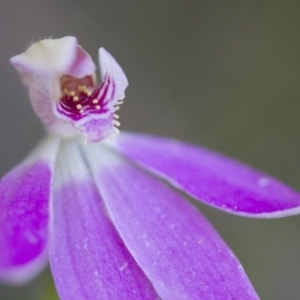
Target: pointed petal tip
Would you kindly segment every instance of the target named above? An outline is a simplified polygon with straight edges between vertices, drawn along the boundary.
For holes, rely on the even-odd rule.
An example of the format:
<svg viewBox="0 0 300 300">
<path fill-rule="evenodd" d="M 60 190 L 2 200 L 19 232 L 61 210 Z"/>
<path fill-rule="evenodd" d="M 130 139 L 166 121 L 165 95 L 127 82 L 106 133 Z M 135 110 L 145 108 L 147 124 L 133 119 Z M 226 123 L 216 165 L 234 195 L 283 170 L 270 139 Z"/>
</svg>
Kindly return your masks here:
<svg viewBox="0 0 300 300">
<path fill-rule="evenodd" d="M 121 67 L 114 58 L 105 48 L 101 47 L 100 49 L 99 47 L 99 59 L 100 67 L 102 78 L 104 78 L 106 74 L 110 76 L 120 85 L 119 89 L 123 89 L 123 93 L 128 85 L 128 81 L 126 76 L 122 68 Z"/>
<path fill-rule="evenodd" d="M 300 214 L 300 203 L 299 205 L 292 208 L 284 208 L 275 210 L 268 212 L 261 212 L 257 213 L 253 212 L 250 213 L 242 211 L 236 211 L 233 209 L 223 209 L 225 212 L 239 216 L 244 217 L 250 218 L 267 219 L 271 219 L 289 217 L 295 216 Z"/>
</svg>

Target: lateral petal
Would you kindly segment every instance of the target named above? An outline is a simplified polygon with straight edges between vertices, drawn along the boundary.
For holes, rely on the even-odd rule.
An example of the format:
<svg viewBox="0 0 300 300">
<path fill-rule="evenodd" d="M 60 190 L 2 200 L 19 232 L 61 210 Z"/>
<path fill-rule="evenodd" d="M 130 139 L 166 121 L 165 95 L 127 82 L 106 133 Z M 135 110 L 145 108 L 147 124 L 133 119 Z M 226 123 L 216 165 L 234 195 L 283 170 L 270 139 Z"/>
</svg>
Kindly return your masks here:
<svg viewBox="0 0 300 300">
<path fill-rule="evenodd" d="M 55 180 L 55 188 L 53 200 L 52 237 L 49 253 L 50 263 L 54 279 L 61 300 L 104 299 L 112 300 L 127 299 L 159 299 L 151 284 L 136 263 L 126 248 L 110 220 L 101 198 L 92 180 L 75 143 L 65 142 L 62 148 L 58 159 Z"/>
<path fill-rule="evenodd" d="M 284 184 L 272 177 L 234 160 L 212 151 L 193 145 L 170 139 L 137 134 L 122 133 L 118 139 L 112 142 L 108 143 L 108 145 L 122 154 L 131 159 L 156 175 L 166 180 L 175 187 L 182 190 L 198 200 L 213 207 L 235 214 L 252 217 L 265 218 L 272 218 L 288 216 L 300 213 L 300 195 Z"/>
<path fill-rule="evenodd" d="M 85 149 L 97 186 L 113 222 L 124 242 L 138 264 L 151 281 L 159 295 L 163 300 L 204 299 L 259 299 L 237 259 L 217 233 L 202 215 L 178 193 L 155 177 L 137 168 L 119 157 L 110 150 L 94 145 L 90 145 Z"/>
<path fill-rule="evenodd" d="M 49 138 L 44 141 L 20 164 L 3 177 L 0 182 L 0 279 L 12 283 L 24 282 L 32 278 L 45 264 L 47 260 L 46 254 L 48 239 L 49 211 L 49 203 L 51 196 L 51 188 L 54 162 L 58 146 L 58 140 L 54 138 Z"/>
</svg>

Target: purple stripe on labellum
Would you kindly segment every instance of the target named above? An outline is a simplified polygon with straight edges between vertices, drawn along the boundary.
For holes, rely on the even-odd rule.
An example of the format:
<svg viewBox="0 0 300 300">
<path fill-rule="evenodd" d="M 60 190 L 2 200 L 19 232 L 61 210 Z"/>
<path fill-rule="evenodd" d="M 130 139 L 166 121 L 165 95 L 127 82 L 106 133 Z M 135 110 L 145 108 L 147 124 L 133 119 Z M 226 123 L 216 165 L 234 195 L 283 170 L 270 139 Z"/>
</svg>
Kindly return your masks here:
<svg viewBox="0 0 300 300">
<path fill-rule="evenodd" d="M 110 102 L 113 98 L 115 94 L 115 90 L 116 86 L 114 80 L 108 76 L 106 76 L 103 83 L 103 86 L 105 86 L 105 88 L 100 87 L 97 91 L 98 94 L 97 97 L 104 107 L 108 104 L 110 103 Z M 107 96 L 108 92 L 110 92 L 109 96 Z M 112 91 L 109 91 L 110 90 Z"/>
<path fill-rule="evenodd" d="M 57 110 L 61 113 L 65 115 L 75 121 L 77 121 L 91 114 L 103 114 L 110 110 L 106 105 L 110 102 L 114 95 L 115 88 L 115 84 L 113 80 L 106 76 L 104 82 L 97 88 L 92 92 L 87 86 L 83 85 L 79 85 L 73 90 L 63 89 L 63 94 L 61 98 L 57 103 Z M 109 89 L 111 89 L 109 97 L 108 95 Z"/>
<path fill-rule="evenodd" d="M 169 139 L 136 134 L 130 134 L 124 133 L 115 141 L 108 144 L 114 149 L 146 168 L 160 177 L 168 181 L 173 185 L 204 203 L 228 212 L 253 217 L 281 217 L 298 213 L 300 212 L 300 195 L 282 183 L 275 179 L 234 160 L 203 148 Z"/>
</svg>

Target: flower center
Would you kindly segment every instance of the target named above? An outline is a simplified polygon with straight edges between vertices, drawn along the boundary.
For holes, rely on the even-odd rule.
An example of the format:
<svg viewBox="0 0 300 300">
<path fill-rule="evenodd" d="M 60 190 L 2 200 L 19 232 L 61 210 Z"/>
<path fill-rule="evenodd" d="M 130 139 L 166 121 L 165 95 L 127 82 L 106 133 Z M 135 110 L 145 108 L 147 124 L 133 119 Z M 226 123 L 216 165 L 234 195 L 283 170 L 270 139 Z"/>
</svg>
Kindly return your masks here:
<svg viewBox="0 0 300 300">
<path fill-rule="evenodd" d="M 87 76 L 79 79 L 68 75 L 65 75 L 60 79 L 62 96 L 61 97 L 57 104 L 58 111 L 63 114 L 71 118 L 76 121 L 91 113 L 102 113 L 107 110 L 101 106 L 101 99 L 103 98 L 100 92 L 101 86 L 96 88 L 95 87 L 94 82 L 92 76 Z M 105 94 L 105 88 L 104 91 Z"/>
</svg>

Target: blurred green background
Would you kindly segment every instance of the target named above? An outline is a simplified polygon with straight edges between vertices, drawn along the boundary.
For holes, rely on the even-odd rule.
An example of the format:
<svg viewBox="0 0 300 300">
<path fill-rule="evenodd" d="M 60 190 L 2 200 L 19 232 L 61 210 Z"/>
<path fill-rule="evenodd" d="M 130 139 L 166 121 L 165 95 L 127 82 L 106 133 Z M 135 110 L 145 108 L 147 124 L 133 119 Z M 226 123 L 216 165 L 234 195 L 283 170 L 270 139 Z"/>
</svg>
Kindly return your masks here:
<svg viewBox="0 0 300 300">
<path fill-rule="evenodd" d="M 300 83 L 300 17 L 300 1 L 211 1 L 193 0 L 113 1 L 86 1 L 0 0 L 0 57 L 1 115 L 0 119 L 1 155 L 0 172 L 2 176 L 26 155 L 43 134 L 44 130 L 32 111 L 27 97 L 16 73 L 8 62 L 9 57 L 21 53 L 32 42 L 45 37 L 77 36 L 81 45 L 96 59 L 98 46 L 103 46 L 114 55 L 125 71 L 130 81 L 125 103 L 120 113 L 123 130 L 139 131 L 170 136 L 206 146 L 241 160 L 275 176 L 300 191 Z M 262 299 L 300 299 L 300 216 L 273 220 L 255 220 L 233 216 L 199 205 L 204 214 L 208 217 L 239 258 L 258 293 Z M 29 285 L 21 287 L 0 286 L 0 300 L 43 300 L 58 299 L 53 288 L 50 274 L 47 270 Z"/>
</svg>

